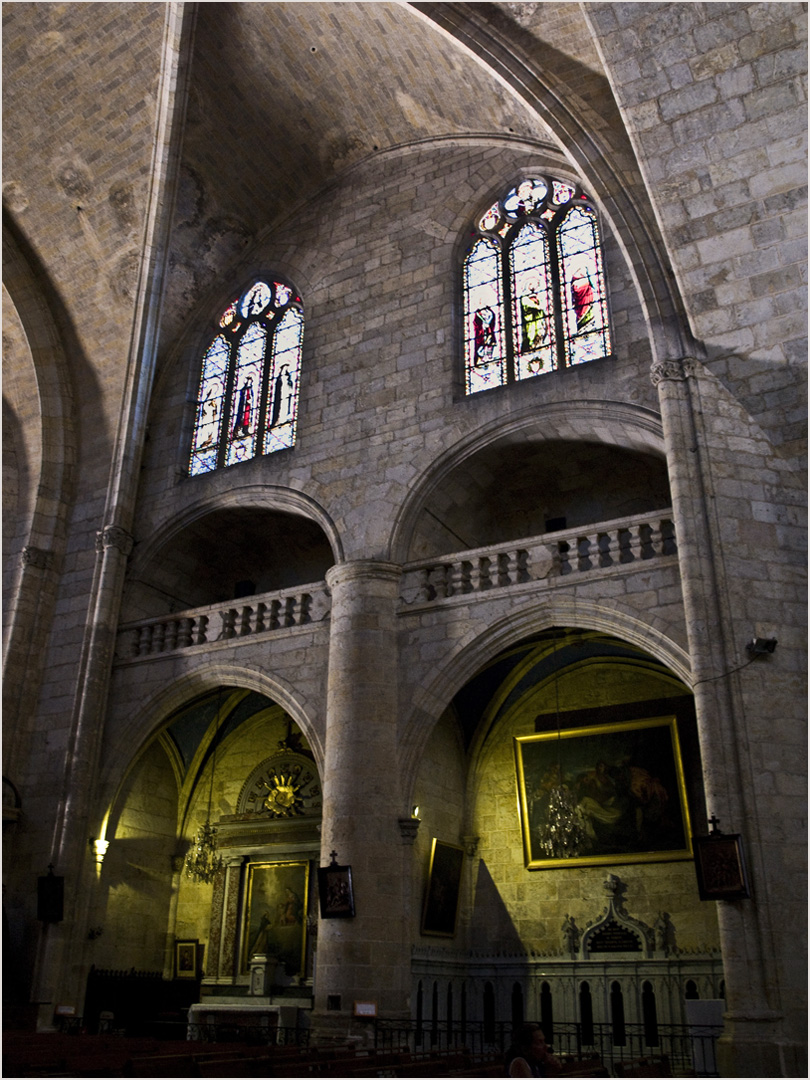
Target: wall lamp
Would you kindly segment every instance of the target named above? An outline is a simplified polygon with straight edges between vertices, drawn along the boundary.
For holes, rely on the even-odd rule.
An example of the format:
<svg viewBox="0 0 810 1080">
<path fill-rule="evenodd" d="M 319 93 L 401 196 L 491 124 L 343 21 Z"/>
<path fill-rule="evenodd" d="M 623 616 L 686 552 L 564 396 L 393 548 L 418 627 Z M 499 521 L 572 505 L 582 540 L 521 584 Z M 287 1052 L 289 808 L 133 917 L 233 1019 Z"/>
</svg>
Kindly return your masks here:
<svg viewBox="0 0 810 1080">
<path fill-rule="evenodd" d="M 773 638 L 764 638 L 754 637 L 746 646 L 747 652 L 753 657 L 763 655 L 773 654 L 777 644 L 777 639 Z"/>
</svg>

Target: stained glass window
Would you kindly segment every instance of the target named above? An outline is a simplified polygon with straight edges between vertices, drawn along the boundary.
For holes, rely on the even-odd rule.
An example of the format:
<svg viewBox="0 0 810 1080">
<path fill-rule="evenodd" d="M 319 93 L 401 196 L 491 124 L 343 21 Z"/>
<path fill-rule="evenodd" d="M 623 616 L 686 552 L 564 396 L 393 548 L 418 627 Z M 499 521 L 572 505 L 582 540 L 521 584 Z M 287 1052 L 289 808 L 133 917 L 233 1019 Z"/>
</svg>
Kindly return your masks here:
<svg viewBox="0 0 810 1080">
<path fill-rule="evenodd" d="M 598 220 L 590 199 L 580 188 L 550 177 L 537 176 L 517 183 L 479 217 L 463 269 L 465 384 L 469 394 L 611 355 L 611 346 L 605 280 Z"/>
<path fill-rule="evenodd" d="M 194 476 L 293 446 L 295 437 L 304 320 L 300 298 L 291 286 L 283 282 L 259 280 L 229 304 L 216 321 L 218 332 L 203 356 L 197 399 L 196 418 L 188 471 Z"/>
</svg>

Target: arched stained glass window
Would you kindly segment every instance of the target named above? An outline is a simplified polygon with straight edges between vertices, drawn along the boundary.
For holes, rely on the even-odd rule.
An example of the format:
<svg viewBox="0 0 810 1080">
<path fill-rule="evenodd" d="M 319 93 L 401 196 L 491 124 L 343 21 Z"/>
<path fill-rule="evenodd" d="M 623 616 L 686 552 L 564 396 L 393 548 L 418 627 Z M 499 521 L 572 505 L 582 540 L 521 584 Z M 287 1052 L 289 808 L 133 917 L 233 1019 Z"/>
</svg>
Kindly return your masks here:
<svg viewBox="0 0 810 1080">
<path fill-rule="evenodd" d="M 463 264 L 465 389 L 470 394 L 610 355 L 611 348 L 605 277 L 597 216 L 587 195 L 579 188 L 548 177 L 537 177 L 521 181 L 490 207 L 477 223 L 474 239 Z"/>
<path fill-rule="evenodd" d="M 295 438 L 304 321 L 300 298 L 289 285 L 280 281 L 256 281 L 245 293 L 230 304 L 217 320 L 218 332 L 203 356 L 197 399 L 197 411 L 188 472 L 194 476 L 292 446 Z"/>
</svg>

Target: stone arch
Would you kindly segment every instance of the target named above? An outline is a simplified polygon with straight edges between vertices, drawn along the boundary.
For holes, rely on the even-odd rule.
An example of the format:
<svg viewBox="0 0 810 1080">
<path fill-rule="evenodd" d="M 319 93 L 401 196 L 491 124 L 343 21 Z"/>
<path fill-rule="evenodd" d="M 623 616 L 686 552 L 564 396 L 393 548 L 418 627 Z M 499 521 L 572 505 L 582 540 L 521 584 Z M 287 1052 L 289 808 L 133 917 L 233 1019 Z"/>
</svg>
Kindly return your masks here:
<svg viewBox="0 0 810 1080">
<path fill-rule="evenodd" d="M 507 447 L 533 441 L 564 440 L 574 442 L 595 441 L 614 447 L 664 458 L 663 436 L 659 417 L 649 409 L 627 403 L 584 401 L 556 403 L 524 410 L 507 421 L 499 420 L 473 430 L 436 459 L 426 450 L 415 462 L 415 473 L 419 478 L 412 486 L 395 520 L 390 541 L 391 558 L 395 561 L 406 562 L 419 517 L 432 495 L 454 470 L 482 451 L 497 446 Z"/>
<path fill-rule="evenodd" d="M 500 619 L 481 634 L 474 629 L 456 642 L 430 680 L 413 694 L 411 711 L 403 721 L 403 735 L 401 740 L 402 788 L 408 804 L 423 753 L 430 737 L 443 712 L 456 693 L 486 663 L 508 647 L 533 634 L 554 626 L 568 626 L 605 632 L 642 649 L 667 666 L 687 687 L 692 683 L 687 650 L 655 624 L 654 617 L 646 622 L 630 611 L 622 611 L 618 603 L 609 606 L 573 597 L 553 597 L 544 599 Z"/>
<path fill-rule="evenodd" d="M 174 713 L 195 698 L 220 686 L 252 690 L 262 694 L 283 708 L 303 731 L 313 752 L 319 772 L 323 772 L 324 752 L 323 735 L 312 717 L 312 707 L 302 701 L 291 685 L 278 677 L 219 661 L 209 664 L 172 682 L 149 697 L 126 717 L 116 738 L 110 740 L 112 751 L 101 765 L 99 776 L 99 797 L 97 805 L 97 823 L 102 824 L 115 801 L 128 773 Z"/>
</svg>

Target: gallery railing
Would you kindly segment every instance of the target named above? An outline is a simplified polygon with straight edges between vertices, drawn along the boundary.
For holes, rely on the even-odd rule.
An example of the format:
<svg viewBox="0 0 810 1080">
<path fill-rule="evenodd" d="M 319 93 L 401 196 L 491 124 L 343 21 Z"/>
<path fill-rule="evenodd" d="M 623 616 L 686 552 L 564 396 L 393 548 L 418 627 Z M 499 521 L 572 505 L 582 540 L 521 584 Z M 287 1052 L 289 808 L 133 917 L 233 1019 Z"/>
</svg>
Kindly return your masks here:
<svg viewBox="0 0 810 1080">
<path fill-rule="evenodd" d="M 506 587 L 562 579 L 573 582 L 585 574 L 648 565 L 649 561 L 678 554 L 671 510 L 663 510 L 651 515 L 604 522 L 517 541 L 454 553 L 445 557 L 405 564 L 400 587 L 401 612 L 469 594 L 481 594 Z M 324 581 L 289 589 L 132 622 L 119 626 L 116 659 L 119 663 L 152 657 L 196 646 L 226 643 L 252 636 L 281 633 L 328 619 L 332 598 Z"/>
<path fill-rule="evenodd" d="M 556 1055 L 579 1057 L 596 1056 L 614 1076 L 619 1064 L 646 1058 L 664 1059 L 672 1074 L 711 1077 L 717 1076 L 716 1043 L 723 1027 L 695 1026 L 656 1023 L 652 1025 L 626 1023 L 618 1030 L 612 1024 L 552 1023 L 541 1023 L 546 1039 Z M 374 1045 L 380 1050 L 407 1046 L 414 1050 L 446 1050 L 463 1046 L 473 1054 L 496 1051 L 506 1054 L 513 1037 L 514 1025 L 510 1022 L 459 1021 L 455 1022 L 424 1020 L 401 1021 L 377 1019 Z"/>
<path fill-rule="evenodd" d="M 589 525 L 580 529 L 569 529 L 506 544 L 454 553 L 445 557 L 408 564 L 404 567 L 400 595 L 404 605 L 413 606 L 440 601 L 453 597 L 547 579 L 566 578 L 596 570 L 637 565 L 665 556 L 677 554 L 674 524 L 670 509 L 631 520 L 623 519 Z"/>
</svg>

